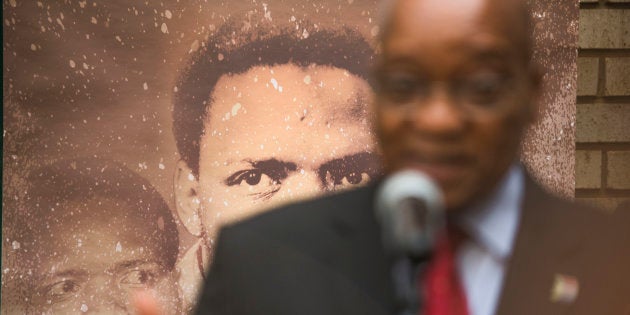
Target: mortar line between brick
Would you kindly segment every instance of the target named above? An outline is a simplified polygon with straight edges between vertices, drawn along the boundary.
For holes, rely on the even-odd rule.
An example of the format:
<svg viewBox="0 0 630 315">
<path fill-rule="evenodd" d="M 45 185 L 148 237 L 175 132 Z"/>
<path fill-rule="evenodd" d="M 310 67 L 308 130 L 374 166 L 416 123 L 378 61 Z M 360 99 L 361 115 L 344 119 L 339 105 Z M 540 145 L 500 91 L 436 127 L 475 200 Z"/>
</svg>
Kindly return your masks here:
<svg viewBox="0 0 630 315">
<path fill-rule="evenodd" d="M 580 3 L 579 6 L 579 10 L 584 10 L 597 9 L 601 8 L 599 3 Z"/>
<path fill-rule="evenodd" d="M 598 70 L 597 93 L 596 91 L 597 96 L 601 97 L 605 95 L 606 78 L 605 73 L 606 75 L 606 67 L 605 58 L 600 56 L 598 60 Z"/>
<path fill-rule="evenodd" d="M 619 151 L 630 151 L 630 142 L 621 142 L 617 143 L 613 142 L 576 142 L 576 150 L 596 150 Z"/>
<path fill-rule="evenodd" d="M 629 104 L 630 107 L 630 95 L 626 96 L 606 96 L 602 97 L 592 96 L 577 96 L 576 100 L 576 104 L 592 104 L 596 103 L 601 104 Z"/>
<path fill-rule="evenodd" d="M 580 3 L 579 5 L 579 9 L 582 10 L 607 9 L 626 9 L 630 8 L 630 3 L 615 3 L 603 1 L 600 0 L 598 3 Z"/>
<path fill-rule="evenodd" d="M 596 189 L 579 188 L 575 189 L 575 198 L 628 198 L 630 195 L 630 189 L 612 189 L 606 190 Z"/>
<path fill-rule="evenodd" d="M 623 58 L 626 57 L 630 57 L 630 49 L 624 48 L 625 49 L 609 48 L 578 48 L 578 57 L 619 57 Z"/>
<path fill-rule="evenodd" d="M 608 178 L 608 150 L 603 149 L 605 150 L 602 150 L 601 163 L 601 185 L 600 187 L 603 193 L 607 190 L 608 186 L 607 180 Z"/>
</svg>

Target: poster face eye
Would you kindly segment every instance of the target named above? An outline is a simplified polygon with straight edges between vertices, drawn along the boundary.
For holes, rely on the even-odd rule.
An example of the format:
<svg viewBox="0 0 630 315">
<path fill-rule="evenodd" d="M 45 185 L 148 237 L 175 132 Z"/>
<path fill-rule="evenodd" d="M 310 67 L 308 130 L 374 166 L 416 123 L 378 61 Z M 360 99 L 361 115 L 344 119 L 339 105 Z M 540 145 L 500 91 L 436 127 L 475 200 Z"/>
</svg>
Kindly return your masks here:
<svg viewBox="0 0 630 315">
<path fill-rule="evenodd" d="M 119 286 L 126 289 L 143 288 L 151 287 L 164 276 L 165 273 L 162 267 L 155 263 L 145 262 L 120 270 L 117 274 Z"/>
<path fill-rule="evenodd" d="M 355 154 L 349 155 L 334 159 L 325 163 L 319 167 L 318 171 L 323 187 L 331 191 L 358 187 L 364 185 L 377 178 L 381 173 L 380 159 L 375 153 L 369 152 L 360 152 Z"/>
<path fill-rule="evenodd" d="M 275 193 L 281 189 L 282 183 L 291 173 L 296 171 L 297 167 L 295 163 L 279 161 L 275 159 L 260 161 L 246 161 L 246 169 L 242 169 L 237 171 L 232 174 L 224 181 L 225 185 L 229 186 L 241 191 L 244 195 L 248 195 L 255 199 L 261 199 L 265 200 L 271 198 Z"/>
<path fill-rule="evenodd" d="M 52 303 L 57 303 L 61 302 L 66 301 L 73 298 L 77 294 L 78 294 L 84 284 L 80 279 L 64 278 L 42 288 L 43 294 L 46 301 Z"/>
</svg>

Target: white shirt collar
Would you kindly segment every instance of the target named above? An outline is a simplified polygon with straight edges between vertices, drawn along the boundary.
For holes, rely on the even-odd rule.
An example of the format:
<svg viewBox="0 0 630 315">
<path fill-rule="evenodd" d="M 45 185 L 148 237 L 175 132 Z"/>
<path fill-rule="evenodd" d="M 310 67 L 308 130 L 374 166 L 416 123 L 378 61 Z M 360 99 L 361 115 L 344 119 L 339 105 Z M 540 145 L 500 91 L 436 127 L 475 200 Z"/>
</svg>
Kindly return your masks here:
<svg viewBox="0 0 630 315">
<path fill-rule="evenodd" d="M 474 242 L 487 250 L 496 260 L 505 261 L 511 254 L 520 216 L 521 204 L 524 189 L 524 173 L 520 164 L 516 164 L 511 167 L 498 186 L 494 194 L 484 202 L 470 209 L 464 209 L 460 218 L 463 229 L 467 231 Z"/>
</svg>

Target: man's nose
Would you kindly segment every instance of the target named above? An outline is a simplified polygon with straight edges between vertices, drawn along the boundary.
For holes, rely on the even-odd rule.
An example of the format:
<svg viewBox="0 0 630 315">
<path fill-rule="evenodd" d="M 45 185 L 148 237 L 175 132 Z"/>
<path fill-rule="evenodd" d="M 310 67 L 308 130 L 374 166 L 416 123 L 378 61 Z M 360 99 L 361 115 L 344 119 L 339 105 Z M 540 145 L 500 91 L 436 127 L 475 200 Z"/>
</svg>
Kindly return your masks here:
<svg viewBox="0 0 630 315">
<path fill-rule="evenodd" d="M 417 99 L 412 111 L 408 117 L 414 129 L 424 132 L 428 135 L 443 136 L 455 135 L 462 131 L 465 126 L 467 118 L 458 104 L 456 99 L 449 91 L 447 85 L 437 81 L 433 86 L 429 94 L 422 98 Z"/>
</svg>

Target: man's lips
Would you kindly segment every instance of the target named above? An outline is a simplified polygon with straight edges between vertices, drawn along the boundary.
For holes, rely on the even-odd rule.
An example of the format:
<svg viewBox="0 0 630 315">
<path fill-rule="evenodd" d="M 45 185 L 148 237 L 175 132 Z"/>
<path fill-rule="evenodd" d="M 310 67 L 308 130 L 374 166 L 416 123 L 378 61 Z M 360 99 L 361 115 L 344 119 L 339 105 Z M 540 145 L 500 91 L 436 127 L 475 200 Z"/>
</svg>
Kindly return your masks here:
<svg viewBox="0 0 630 315">
<path fill-rule="evenodd" d="M 401 155 L 399 161 L 397 168 L 409 168 L 418 170 L 427 174 L 443 186 L 447 186 L 459 182 L 461 177 L 467 172 L 473 163 L 474 160 L 470 157 L 462 154 L 436 154 L 428 155 L 408 152 Z"/>
</svg>

